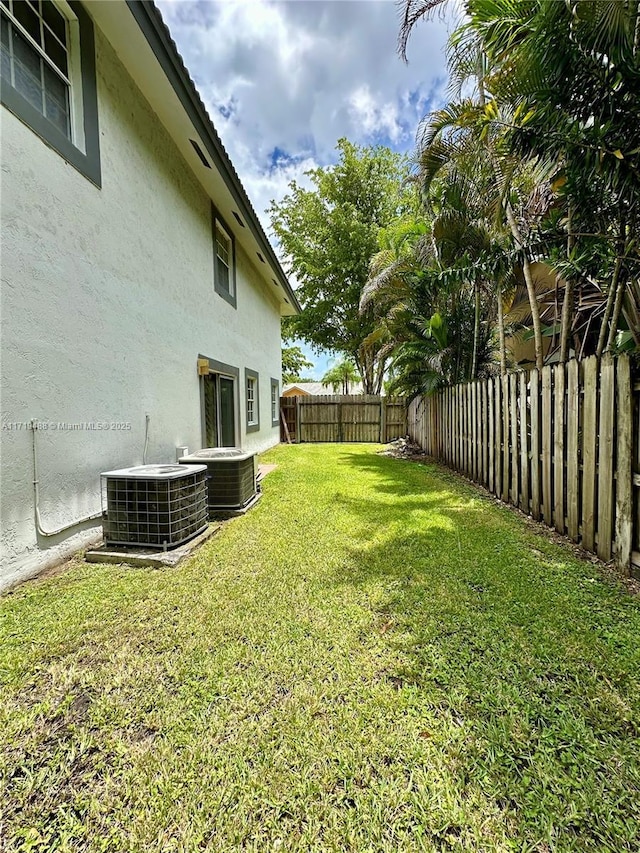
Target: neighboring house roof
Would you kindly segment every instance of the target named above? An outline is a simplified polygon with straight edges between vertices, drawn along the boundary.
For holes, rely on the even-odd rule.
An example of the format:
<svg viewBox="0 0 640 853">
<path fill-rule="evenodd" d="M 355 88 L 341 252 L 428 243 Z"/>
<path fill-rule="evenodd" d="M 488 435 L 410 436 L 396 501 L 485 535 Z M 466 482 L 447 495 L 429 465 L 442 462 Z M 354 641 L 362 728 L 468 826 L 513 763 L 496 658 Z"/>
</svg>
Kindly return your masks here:
<svg viewBox="0 0 640 853">
<path fill-rule="evenodd" d="M 283 395 L 294 390 L 299 390 L 301 395 L 330 395 L 335 393 L 331 385 L 327 386 L 319 382 L 302 382 L 298 383 L 292 383 L 286 384 L 283 388 Z M 363 394 L 362 383 L 354 383 L 350 385 L 350 394 Z"/>
<path fill-rule="evenodd" d="M 155 3 L 144 0 L 126 0 L 121 3 L 91 4 L 90 11 L 127 65 L 130 72 L 173 137 L 198 178 L 216 205 L 220 204 L 220 190 L 225 187 L 230 196 L 231 217 L 226 209 L 220 212 L 229 219 L 229 225 L 241 225 L 235 231 L 240 244 L 247 250 L 247 230 L 253 238 L 251 258 L 257 256 L 256 268 L 272 287 L 272 292 L 282 306 L 282 314 L 296 314 L 301 310 L 298 300 L 264 231 L 250 200 L 217 132 L 173 39 Z M 129 10 L 157 61 L 154 69 L 127 26 L 122 12 Z M 157 71 L 159 67 L 170 85 L 186 115 L 179 115 L 175 100 L 164 97 L 165 85 Z M 214 175 L 206 156 L 211 159 L 222 182 Z"/>
</svg>

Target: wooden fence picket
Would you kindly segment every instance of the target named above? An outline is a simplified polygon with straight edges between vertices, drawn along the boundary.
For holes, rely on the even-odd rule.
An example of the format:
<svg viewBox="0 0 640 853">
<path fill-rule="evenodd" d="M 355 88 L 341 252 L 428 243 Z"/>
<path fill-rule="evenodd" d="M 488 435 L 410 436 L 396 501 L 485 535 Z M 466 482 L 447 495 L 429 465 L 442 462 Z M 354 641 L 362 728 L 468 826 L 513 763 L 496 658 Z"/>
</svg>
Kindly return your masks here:
<svg viewBox="0 0 640 853">
<path fill-rule="evenodd" d="M 581 397 L 579 387 L 579 366 L 577 360 L 571 360 L 567 366 L 567 408 L 566 453 L 567 462 L 566 473 L 567 535 L 575 541 L 578 541 L 579 531 L 580 485 L 579 462 L 579 421 Z"/>
<path fill-rule="evenodd" d="M 554 507 L 553 512 L 554 524 L 557 531 L 563 534 L 565 530 L 564 493 L 565 464 L 564 459 L 565 425 L 565 365 L 559 364 L 554 367 L 554 386 L 553 390 L 554 398 L 553 449 L 554 460 L 553 465 L 553 503 Z"/>
<path fill-rule="evenodd" d="M 445 388 L 409 408 L 407 430 L 430 454 L 489 489 L 495 495 L 518 506 L 608 561 L 614 556 L 621 572 L 627 573 L 640 563 L 640 383 L 633 383 L 629 356 L 605 356 L 599 361 L 594 355 L 581 362 L 573 360 L 564 365 L 548 366 Z"/>
<path fill-rule="evenodd" d="M 495 383 L 495 476 L 494 492 L 497 496 L 501 496 L 502 486 L 502 463 L 503 459 L 502 448 L 502 378 L 496 378 Z"/>
<path fill-rule="evenodd" d="M 511 501 L 515 506 L 519 506 L 519 489 L 518 485 L 520 464 L 518 448 L 518 417 L 517 394 L 517 374 L 512 372 L 509 376 L 509 394 L 510 422 L 511 430 L 510 434 L 511 456 Z"/>
<path fill-rule="evenodd" d="M 502 474 L 501 497 L 504 502 L 508 502 L 509 498 L 510 480 L 510 470 L 509 463 L 510 459 L 509 436 L 509 375 L 503 377 L 502 382 L 502 412 L 503 418 L 502 435 L 503 467 Z"/>
<path fill-rule="evenodd" d="M 495 433 L 494 410 L 495 399 L 494 394 L 494 381 L 491 377 L 487 383 L 488 413 L 488 479 L 487 484 L 489 491 L 494 492 L 495 456 Z"/>
<path fill-rule="evenodd" d="M 539 520 L 541 516 L 541 490 L 540 467 L 540 394 L 539 371 L 535 368 L 530 375 L 530 408 L 531 430 L 531 456 L 530 460 L 531 480 L 531 512 L 534 519 Z"/>
<path fill-rule="evenodd" d="M 523 370 L 519 374 L 519 413 L 520 435 L 520 473 L 521 495 L 521 507 L 525 513 L 529 512 L 529 487 L 530 482 L 529 467 L 528 442 L 529 407 L 528 402 L 527 375 Z"/>
<path fill-rule="evenodd" d="M 542 426 L 542 497 L 543 517 L 546 524 L 552 526 L 552 461 L 553 457 L 552 450 L 552 369 L 549 365 L 542 368 L 542 404 L 541 408 Z"/>
<path fill-rule="evenodd" d="M 617 425 L 616 496 L 615 513 L 616 517 L 615 540 L 616 561 L 619 569 L 625 575 L 630 572 L 633 532 L 633 402 L 629 356 L 623 355 L 618 358 L 616 367 L 617 379 L 616 387 L 617 395 L 616 405 Z"/>
<path fill-rule="evenodd" d="M 607 560 L 611 559 L 613 520 L 613 473 L 615 382 L 615 363 L 611 355 L 604 355 L 601 362 L 600 381 L 598 456 L 598 501 L 597 552 L 600 559 Z"/>
<path fill-rule="evenodd" d="M 593 356 L 583 361 L 583 387 L 584 401 L 583 405 L 582 450 L 583 475 L 582 480 L 582 533 L 581 544 L 586 550 L 595 551 L 595 514 L 596 492 L 596 461 L 598 396 L 597 398 L 598 380 L 598 359 Z"/>
</svg>

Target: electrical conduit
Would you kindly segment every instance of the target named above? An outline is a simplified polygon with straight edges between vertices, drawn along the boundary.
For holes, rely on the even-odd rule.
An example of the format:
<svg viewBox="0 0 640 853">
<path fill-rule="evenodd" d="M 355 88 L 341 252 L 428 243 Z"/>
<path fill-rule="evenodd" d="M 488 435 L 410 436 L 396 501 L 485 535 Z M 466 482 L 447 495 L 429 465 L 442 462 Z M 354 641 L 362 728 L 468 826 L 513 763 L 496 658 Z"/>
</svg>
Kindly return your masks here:
<svg viewBox="0 0 640 853">
<path fill-rule="evenodd" d="M 36 419 L 32 419 L 31 423 L 32 429 L 32 443 L 33 461 L 35 518 L 37 531 L 42 537 L 50 537 L 55 536 L 81 524 L 89 521 L 98 519 L 102 517 L 102 512 L 95 513 L 76 520 L 53 530 L 46 530 L 43 526 L 41 521 L 39 505 L 39 489 L 38 462 L 36 440 L 37 423 Z"/>
</svg>

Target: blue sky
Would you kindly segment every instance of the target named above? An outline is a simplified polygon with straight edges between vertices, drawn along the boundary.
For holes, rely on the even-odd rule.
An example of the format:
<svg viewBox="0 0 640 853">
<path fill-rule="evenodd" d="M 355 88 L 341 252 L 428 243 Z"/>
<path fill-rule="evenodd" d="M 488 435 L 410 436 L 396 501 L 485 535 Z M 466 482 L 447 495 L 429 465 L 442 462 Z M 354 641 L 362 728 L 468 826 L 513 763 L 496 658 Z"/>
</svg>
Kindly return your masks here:
<svg viewBox="0 0 640 853">
<path fill-rule="evenodd" d="M 409 65 L 402 62 L 395 51 L 399 23 L 398 8 L 392 0 L 169 0 L 158 0 L 158 5 L 267 233 L 271 233 L 266 209 L 272 199 L 281 200 L 291 179 L 305 186 L 305 170 L 335 162 L 335 144 L 342 135 L 359 144 L 385 144 L 398 151 L 413 151 L 417 126 L 426 112 L 441 105 L 446 95 L 446 68 L 444 46 L 451 23 L 440 18 L 417 26 L 409 46 Z M 309 372 L 320 379 L 332 355 L 319 356 L 306 348 L 316 368 Z"/>
</svg>

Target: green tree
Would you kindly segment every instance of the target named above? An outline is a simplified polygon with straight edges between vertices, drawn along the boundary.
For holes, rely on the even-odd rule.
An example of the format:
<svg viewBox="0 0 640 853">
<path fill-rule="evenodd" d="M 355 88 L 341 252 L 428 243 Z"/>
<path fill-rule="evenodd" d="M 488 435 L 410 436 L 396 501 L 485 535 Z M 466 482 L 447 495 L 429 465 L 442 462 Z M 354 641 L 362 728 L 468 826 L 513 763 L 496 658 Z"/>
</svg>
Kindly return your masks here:
<svg viewBox="0 0 640 853">
<path fill-rule="evenodd" d="M 358 371 L 354 363 L 348 359 L 344 358 L 334 363 L 326 373 L 322 377 L 322 383 L 325 387 L 331 386 L 335 394 L 340 390 L 344 394 L 349 394 L 353 385 L 360 381 L 360 377 Z"/>
<path fill-rule="evenodd" d="M 287 260 L 288 268 L 300 284 L 296 292 L 303 307 L 302 314 L 287 321 L 287 332 L 310 342 L 313 346 L 342 353 L 356 365 L 366 393 L 380 393 L 387 361 L 384 347 L 368 339 L 376 324 L 372 312 L 359 312 L 360 296 L 367 280 L 370 260 L 378 249 L 378 232 L 401 214 L 412 202 L 414 195 L 404 184 L 408 174 L 407 159 L 383 147 L 361 148 L 342 138 L 338 143 L 339 160 L 335 165 L 311 170 L 307 174 L 313 188 L 305 190 L 295 182 L 290 183 L 289 192 L 281 202 L 271 204 L 270 211 L 272 226 Z"/>
<path fill-rule="evenodd" d="M 421 218 L 400 220 L 381 234 L 380 251 L 372 260 L 371 276 L 363 295 L 362 304 L 371 304 L 380 324 L 375 334 L 388 343 L 391 353 L 391 390 L 412 396 L 433 390 L 440 385 L 471 379 L 486 371 L 492 356 L 492 337 L 495 303 L 492 286 L 487 281 L 486 260 L 495 249 L 486 228 L 472 214 L 458 176 L 442 181 Z"/>
<path fill-rule="evenodd" d="M 640 345 L 640 307 L 638 233 L 640 226 L 640 5 L 639 0 L 575 0 L 571 3 L 534 0 L 515 6 L 507 0 L 467 0 L 471 26 L 481 36 L 492 68 L 491 86 L 497 100 L 511 108 L 514 118 L 506 130 L 506 139 L 512 150 L 526 160 L 550 163 L 554 169 L 551 228 L 542 223 L 550 261 L 565 277 L 560 344 L 560 361 L 567 359 L 570 338 L 580 324 L 576 322 L 575 291 L 590 277 L 601 281 L 603 299 L 585 320 L 593 330 L 596 353 L 613 348 L 625 323 Z"/>
<path fill-rule="evenodd" d="M 313 363 L 307 359 L 299 346 L 282 347 L 282 378 L 284 383 L 301 382 L 304 371 L 314 367 Z"/>
<path fill-rule="evenodd" d="M 492 183 L 512 242 L 511 255 L 518 256 L 528 293 L 538 367 L 542 362 L 542 336 L 552 336 L 551 353 L 557 348 L 561 362 L 566 360 L 572 345 L 577 355 L 614 349 L 623 341 L 640 349 L 640 141 L 640 8 L 639 0 L 464 0 L 465 20 L 450 38 L 449 65 L 453 86 L 475 84 L 475 91 L 466 101 L 456 100 L 428 121 L 420 152 L 424 176 L 437 173 L 444 163 L 470 155 L 490 163 L 494 173 Z M 443 7 L 446 0 L 405 0 L 399 43 L 403 57 L 415 23 Z M 530 271 L 533 260 L 543 261 L 558 273 L 554 299 L 539 291 Z M 559 296 L 562 300 L 561 323 L 557 323 Z"/>
</svg>

